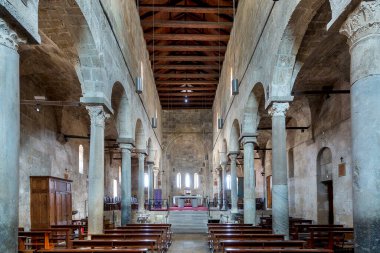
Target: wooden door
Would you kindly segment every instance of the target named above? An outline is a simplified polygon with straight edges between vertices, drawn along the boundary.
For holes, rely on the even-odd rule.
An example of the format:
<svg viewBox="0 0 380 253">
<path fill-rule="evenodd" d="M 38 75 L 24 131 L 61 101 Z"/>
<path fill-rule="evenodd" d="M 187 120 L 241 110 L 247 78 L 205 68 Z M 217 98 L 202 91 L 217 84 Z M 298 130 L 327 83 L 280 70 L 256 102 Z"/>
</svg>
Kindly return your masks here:
<svg viewBox="0 0 380 253">
<path fill-rule="evenodd" d="M 266 182 L 267 198 L 267 208 L 272 208 L 272 177 L 271 175 L 266 177 Z"/>
<path fill-rule="evenodd" d="M 48 228 L 50 224 L 49 219 L 49 209 L 48 205 L 49 201 L 49 194 L 47 193 L 33 193 L 35 194 L 31 194 L 31 227 L 34 228 Z"/>
</svg>

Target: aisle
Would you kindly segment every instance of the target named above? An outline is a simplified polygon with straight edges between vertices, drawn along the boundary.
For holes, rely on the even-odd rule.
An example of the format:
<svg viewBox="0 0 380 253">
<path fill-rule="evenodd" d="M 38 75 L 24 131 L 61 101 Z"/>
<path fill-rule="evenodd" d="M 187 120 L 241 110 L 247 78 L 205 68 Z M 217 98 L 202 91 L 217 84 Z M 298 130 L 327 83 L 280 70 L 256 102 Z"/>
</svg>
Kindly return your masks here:
<svg viewBox="0 0 380 253">
<path fill-rule="evenodd" d="M 170 248 L 169 249 L 168 253 L 209 253 L 207 239 L 207 234 L 173 234 L 173 242 Z"/>
</svg>

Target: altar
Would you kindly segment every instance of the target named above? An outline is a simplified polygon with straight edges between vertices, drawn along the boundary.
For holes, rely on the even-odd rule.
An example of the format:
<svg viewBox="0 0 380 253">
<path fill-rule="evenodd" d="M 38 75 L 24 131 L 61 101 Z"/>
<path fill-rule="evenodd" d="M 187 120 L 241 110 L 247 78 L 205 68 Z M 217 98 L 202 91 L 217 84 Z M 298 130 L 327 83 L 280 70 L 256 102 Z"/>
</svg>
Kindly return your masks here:
<svg viewBox="0 0 380 253">
<path fill-rule="evenodd" d="M 194 208 L 199 207 L 197 206 L 202 206 L 202 196 L 198 196 L 187 195 L 183 196 L 173 196 L 173 205 L 177 206 L 180 208 L 182 208 L 186 206 L 190 206 Z"/>
</svg>

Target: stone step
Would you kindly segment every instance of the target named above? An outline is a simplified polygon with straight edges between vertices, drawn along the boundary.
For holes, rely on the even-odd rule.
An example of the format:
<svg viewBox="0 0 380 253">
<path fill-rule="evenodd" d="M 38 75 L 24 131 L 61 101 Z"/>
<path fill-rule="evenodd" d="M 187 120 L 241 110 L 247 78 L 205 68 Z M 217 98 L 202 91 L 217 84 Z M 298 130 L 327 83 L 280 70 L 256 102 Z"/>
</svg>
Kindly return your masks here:
<svg viewBox="0 0 380 253">
<path fill-rule="evenodd" d="M 168 222 L 172 225 L 172 229 L 173 233 L 207 233 L 208 213 L 207 211 L 173 211 L 169 213 Z"/>
</svg>

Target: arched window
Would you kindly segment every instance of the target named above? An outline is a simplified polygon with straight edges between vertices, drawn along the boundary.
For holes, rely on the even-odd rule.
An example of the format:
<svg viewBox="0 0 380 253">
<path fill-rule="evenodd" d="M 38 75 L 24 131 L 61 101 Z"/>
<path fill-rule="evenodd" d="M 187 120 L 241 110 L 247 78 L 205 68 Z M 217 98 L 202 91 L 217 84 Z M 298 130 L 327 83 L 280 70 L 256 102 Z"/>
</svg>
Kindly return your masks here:
<svg viewBox="0 0 380 253">
<path fill-rule="evenodd" d="M 180 190 L 181 186 L 181 173 L 177 173 L 176 180 L 176 184 L 178 189 L 179 188 Z"/>
<path fill-rule="evenodd" d="M 83 145 L 79 145 L 79 173 L 82 174 L 84 173 L 84 150 Z"/>
<path fill-rule="evenodd" d="M 229 190 L 231 190 L 231 175 L 227 175 L 226 178 L 226 188 Z"/>
<path fill-rule="evenodd" d="M 149 187 L 149 178 L 148 173 L 144 173 L 144 187 L 147 188 Z"/>
<path fill-rule="evenodd" d="M 288 162 L 289 178 L 293 178 L 294 176 L 294 151 L 292 147 L 290 150 L 289 148 L 288 155 Z"/>
<path fill-rule="evenodd" d="M 117 181 L 115 178 L 113 181 L 113 196 L 114 198 L 117 197 Z"/>
<path fill-rule="evenodd" d="M 121 166 L 119 166 L 119 183 L 121 183 Z"/>
<path fill-rule="evenodd" d="M 199 187 L 199 177 L 198 173 L 194 173 L 194 189 L 198 189 Z"/>
<path fill-rule="evenodd" d="M 191 182 L 189 173 L 186 173 L 185 178 L 185 186 L 186 188 L 190 188 L 190 186 Z"/>
</svg>

